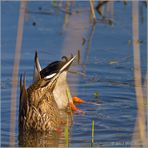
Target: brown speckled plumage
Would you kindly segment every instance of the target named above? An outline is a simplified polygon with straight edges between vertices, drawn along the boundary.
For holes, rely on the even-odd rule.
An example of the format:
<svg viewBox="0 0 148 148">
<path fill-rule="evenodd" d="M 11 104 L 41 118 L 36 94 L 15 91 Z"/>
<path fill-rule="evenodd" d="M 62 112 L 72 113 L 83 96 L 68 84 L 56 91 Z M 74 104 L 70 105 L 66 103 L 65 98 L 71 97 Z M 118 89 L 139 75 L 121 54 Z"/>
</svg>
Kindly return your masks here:
<svg viewBox="0 0 148 148">
<path fill-rule="evenodd" d="M 41 72 L 42 75 L 39 73 L 41 69 L 39 62 L 37 59 L 37 53 L 36 51 L 35 62 L 35 72 L 34 81 L 32 85 L 27 89 L 26 88 L 26 77 L 24 74 L 24 79 L 22 83 L 22 77 L 21 75 L 20 84 L 20 96 L 19 117 L 19 126 L 21 130 L 25 130 L 30 131 L 34 130 L 35 131 L 45 132 L 49 132 L 53 130 L 57 130 L 59 128 L 61 121 L 59 108 L 67 107 L 68 101 L 63 105 L 62 103 L 67 99 L 66 94 L 66 89 L 69 87 L 64 83 L 66 82 L 67 70 L 75 58 L 76 56 L 66 60 L 66 61 L 61 63 L 59 69 L 58 66 L 59 64 L 52 63 L 45 68 Z M 65 88 L 61 91 L 60 87 Z M 58 99 L 55 100 L 55 95 Z M 64 100 L 63 102 L 62 96 L 63 96 Z M 60 103 L 60 107 L 58 106 Z M 57 82 L 58 79 L 58 84 Z"/>
<path fill-rule="evenodd" d="M 60 123 L 60 115 L 59 110 L 53 96 L 52 89 L 54 86 L 56 79 L 57 78 L 55 78 L 51 80 L 46 80 L 42 79 L 33 84 L 27 89 L 26 90 L 25 81 L 25 75 L 24 77 L 24 83 L 22 83 L 22 78 L 21 80 L 20 87 L 21 91 L 20 98 L 20 128 L 24 129 L 25 130 L 34 130 L 42 132 L 48 132 L 52 130 L 56 130 L 59 127 Z M 49 91 L 50 89 L 51 91 L 51 92 Z"/>
</svg>

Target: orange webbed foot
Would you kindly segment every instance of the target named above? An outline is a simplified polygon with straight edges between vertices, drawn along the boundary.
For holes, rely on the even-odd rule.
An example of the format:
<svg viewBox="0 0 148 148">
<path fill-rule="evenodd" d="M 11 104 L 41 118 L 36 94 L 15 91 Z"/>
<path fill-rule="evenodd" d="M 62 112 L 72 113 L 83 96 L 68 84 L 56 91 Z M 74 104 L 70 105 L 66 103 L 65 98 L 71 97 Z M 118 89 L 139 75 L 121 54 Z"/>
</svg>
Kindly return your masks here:
<svg viewBox="0 0 148 148">
<path fill-rule="evenodd" d="M 73 102 L 75 103 L 82 104 L 80 103 L 85 103 L 85 101 L 75 96 L 75 97 L 72 98 Z"/>
<path fill-rule="evenodd" d="M 70 109 L 76 113 L 85 113 L 83 111 L 76 107 L 74 103 L 72 102 L 70 102 L 69 105 Z"/>
</svg>

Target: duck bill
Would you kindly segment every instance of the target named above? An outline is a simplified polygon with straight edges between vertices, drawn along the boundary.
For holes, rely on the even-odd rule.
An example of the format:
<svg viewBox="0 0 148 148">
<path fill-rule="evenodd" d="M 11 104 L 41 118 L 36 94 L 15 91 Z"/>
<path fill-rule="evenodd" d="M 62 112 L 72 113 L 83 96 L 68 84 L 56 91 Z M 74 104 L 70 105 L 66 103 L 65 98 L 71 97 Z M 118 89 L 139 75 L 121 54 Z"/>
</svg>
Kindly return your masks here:
<svg viewBox="0 0 148 148">
<path fill-rule="evenodd" d="M 73 57 L 60 69 L 59 73 L 64 72 L 62 71 L 68 70 L 68 69 L 73 62 L 76 57 L 75 55 L 74 57 Z"/>
</svg>

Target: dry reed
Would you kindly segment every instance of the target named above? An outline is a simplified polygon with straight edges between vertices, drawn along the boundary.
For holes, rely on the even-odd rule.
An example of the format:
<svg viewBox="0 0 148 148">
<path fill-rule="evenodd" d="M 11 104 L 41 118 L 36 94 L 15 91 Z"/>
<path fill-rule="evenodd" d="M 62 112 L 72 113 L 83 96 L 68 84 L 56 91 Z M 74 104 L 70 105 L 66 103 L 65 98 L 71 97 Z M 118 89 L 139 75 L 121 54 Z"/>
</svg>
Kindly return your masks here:
<svg viewBox="0 0 148 148">
<path fill-rule="evenodd" d="M 142 89 L 141 72 L 140 55 L 140 49 L 138 39 L 139 41 L 139 22 L 138 17 L 139 19 L 138 3 L 140 2 L 136 1 L 133 1 L 132 4 L 132 23 L 133 35 L 133 39 L 134 57 L 134 71 L 135 89 L 136 93 L 137 109 L 137 114 L 136 129 L 134 133 L 133 139 L 133 143 L 132 147 L 137 145 L 137 144 L 141 144 L 143 148 L 144 147 L 146 146 L 146 134 L 145 129 L 146 131 L 145 122 L 145 111 L 143 93 Z M 141 143 L 138 142 L 139 139 Z"/>
<path fill-rule="evenodd" d="M 96 18 L 94 8 L 94 0 L 90 0 L 90 9 L 92 16 L 94 24 L 95 22 L 96 24 Z"/>
<path fill-rule="evenodd" d="M 9 146 L 14 146 L 15 144 L 15 135 L 14 137 L 15 129 L 16 113 L 16 104 L 17 90 L 18 74 L 19 65 L 20 59 L 20 54 L 22 42 L 23 34 L 23 30 L 25 14 L 26 3 L 25 1 L 21 1 L 20 4 L 19 17 L 18 22 L 18 26 L 17 35 L 16 44 L 14 60 L 13 71 L 12 78 L 12 82 L 11 99 L 10 116 L 10 133 Z"/>
</svg>

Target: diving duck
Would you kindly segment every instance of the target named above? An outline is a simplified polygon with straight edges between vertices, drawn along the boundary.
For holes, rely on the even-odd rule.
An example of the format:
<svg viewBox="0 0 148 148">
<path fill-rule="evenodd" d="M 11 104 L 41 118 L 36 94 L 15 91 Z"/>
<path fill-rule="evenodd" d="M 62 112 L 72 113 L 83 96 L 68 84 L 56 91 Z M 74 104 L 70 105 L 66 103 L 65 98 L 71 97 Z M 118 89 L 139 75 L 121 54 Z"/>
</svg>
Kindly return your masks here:
<svg viewBox="0 0 148 148">
<path fill-rule="evenodd" d="M 57 79 L 53 92 L 54 97 L 59 109 L 65 109 L 69 106 L 73 111 L 79 111 L 79 109 L 75 106 L 73 102 L 75 101 L 77 103 L 83 103 L 84 101 L 77 97 L 73 97 L 73 99 L 70 92 L 70 89 L 67 80 L 67 76 L 68 70 L 70 66 L 70 65 L 66 67 L 65 70 L 63 70 Z M 59 71 L 63 66 L 68 64 L 69 62 L 73 61 L 75 57 L 71 56 L 71 57 L 69 60 L 66 56 L 62 57 L 62 60 L 53 62 L 49 64 L 44 68 L 42 70 L 39 62 L 38 55 L 37 51 L 35 52 L 34 65 L 34 69 L 33 82 L 35 82 L 45 77 L 54 75 L 59 72 Z M 67 90 L 69 93 L 69 99 L 67 95 L 67 94 Z"/>
<path fill-rule="evenodd" d="M 59 109 L 55 100 L 55 96 L 53 92 L 54 89 L 57 83 L 59 77 L 71 64 L 75 58 L 76 57 L 73 57 L 59 68 L 58 73 L 57 71 L 51 74 L 50 73 L 43 76 L 42 77 L 42 73 L 44 73 L 44 70 L 42 71 L 40 79 L 35 81 L 27 90 L 26 87 L 26 76 L 20 78 L 20 97 L 19 116 L 19 121 L 20 129 L 34 131 L 46 132 L 53 131 L 57 130 L 59 127 L 61 122 Z"/>
</svg>

